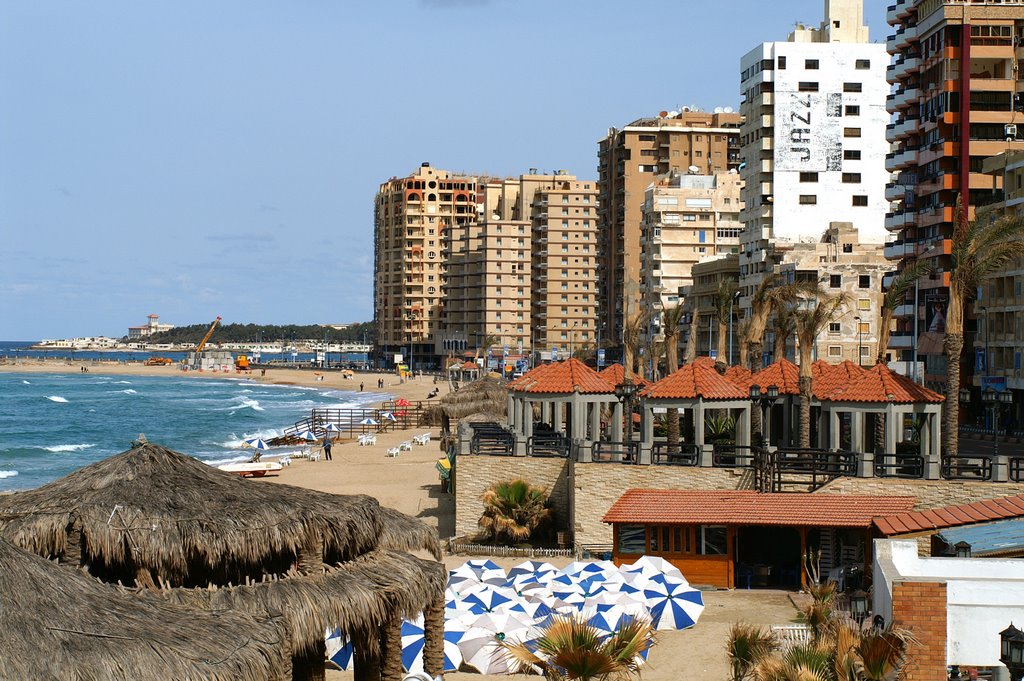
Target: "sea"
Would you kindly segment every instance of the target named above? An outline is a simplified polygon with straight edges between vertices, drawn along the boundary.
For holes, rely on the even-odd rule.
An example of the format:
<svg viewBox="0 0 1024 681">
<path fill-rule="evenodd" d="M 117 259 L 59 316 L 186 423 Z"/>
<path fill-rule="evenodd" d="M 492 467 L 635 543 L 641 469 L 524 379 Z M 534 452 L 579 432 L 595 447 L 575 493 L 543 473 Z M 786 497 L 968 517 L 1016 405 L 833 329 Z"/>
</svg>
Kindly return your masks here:
<svg viewBox="0 0 1024 681">
<path fill-rule="evenodd" d="M 65 373 L 0 373 L 0 492 L 36 487 L 92 463 L 128 449 L 141 433 L 149 440 L 215 465 L 250 458 L 243 441 L 253 437 L 272 438 L 316 408 L 355 408 L 389 399 L 388 394 L 262 384 L 247 379 L 174 376 L 107 376 L 96 373 L 82 373 L 76 364 Z"/>
</svg>

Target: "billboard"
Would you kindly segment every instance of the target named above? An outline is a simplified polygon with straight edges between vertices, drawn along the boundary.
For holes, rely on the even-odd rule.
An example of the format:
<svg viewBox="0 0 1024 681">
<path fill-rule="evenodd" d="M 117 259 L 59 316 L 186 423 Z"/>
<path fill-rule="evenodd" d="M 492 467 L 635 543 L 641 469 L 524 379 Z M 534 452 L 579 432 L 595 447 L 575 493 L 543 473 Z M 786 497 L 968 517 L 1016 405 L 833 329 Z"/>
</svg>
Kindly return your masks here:
<svg viewBox="0 0 1024 681">
<path fill-rule="evenodd" d="M 946 329 L 946 315 L 948 302 L 948 298 L 946 294 L 936 293 L 925 295 L 926 317 L 926 322 L 925 331 L 933 333 L 945 333 Z"/>
<path fill-rule="evenodd" d="M 775 161 L 775 171 L 812 172 L 840 171 L 842 167 L 842 143 L 843 137 L 841 93 L 826 93 L 789 91 L 776 93 L 777 98 L 775 116 L 777 147 Z"/>
</svg>

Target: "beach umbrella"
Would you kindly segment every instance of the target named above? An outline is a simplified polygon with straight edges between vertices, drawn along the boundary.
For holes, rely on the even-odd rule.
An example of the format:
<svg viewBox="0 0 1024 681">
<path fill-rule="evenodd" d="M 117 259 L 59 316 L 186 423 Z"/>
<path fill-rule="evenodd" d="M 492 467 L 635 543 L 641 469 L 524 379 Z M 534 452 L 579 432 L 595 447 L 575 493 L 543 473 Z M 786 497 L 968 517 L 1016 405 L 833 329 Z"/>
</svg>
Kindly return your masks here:
<svg viewBox="0 0 1024 681">
<path fill-rule="evenodd" d="M 534 602 L 523 600 L 517 600 L 498 606 L 494 612 L 506 612 L 517 613 L 523 616 L 528 620 L 537 623 L 547 619 L 553 611 L 550 606 L 542 602 Z"/>
<path fill-rule="evenodd" d="M 636 561 L 630 566 L 624 566 L 620 569 L 625 572 L 638 572 L 652 577 L 659 574 L 664 575 L 669 575 L 685 581 L 681 572 L 673 565 L 668 561 L 661 557 L 644 555 Z"/>
<path fill-rule="evenodd" d="M 352 642 L 338 628 L 331 631 L 329 630 L 326 639 L 326 650 L 327 658 L 341 669 L 346 671 L 350 669 L 353 657 L 354 649 Z"/>
<path fill-rule="evenodd" d="M 381 417 L 387 420 L 392 421 L 397 421 L 396 417 L 393 413 L 389 412 L 385 412 L 381 414 Z"/>
<path fill-rule="evenodd" d="M 422 672 L 424 668 L 423 664 L 424 634 L 423 621 L 422 616 L 413 621 L 403 621 L 401 630 L 402 644 L 402 662 L 404 669 L 408 672 Z M 456 671 L 461 666 L 463 658 L 458 644 L 465 632 L 459 629 L 450 629 L 446 626 L 444 634 L 443 651 L 443 672 L 450 672 Z"/>
<path fill-rule="evenodd" d="M 557 611 L 570 613 L 574 611 L 579 611 L 583 609 L 587 602 L 587 598 L 578 590 L 573 589 L 565 591 L 552 591 L 554 602 L 551 608 Z"/>
<path fill-rule="evenodd" d="M 330 423 L 325 427 L 325 431 L 332 432 L 340 432 L 343 430 L 338 424 Z"/>
<path fill-rule="evenodd" d="M 462 601 L 471 605 L 475 604 L 483 608 L 485 612 L 493 612 L 499 609 L 504 605 L 514 603 L 519 601 L 518 595 L 513 591 L 501 588 L 480 588 L 461 597 Z"/>
<path fill-rule="evenodd" d="M 563 575 L 572 576 L 582 578 L 613 572 L 617 572 L 616 566 L 609 561 L 594 562 L 584 561 L 577 561 L 569 564 L 561 571 Z"/>
<path fill-rule="evenodd" d="M 306 430 L 295 435 L 296 438 L 308 441 L 315 441 L 319 439 L 317 435 L 310 430 Z"/>
<path fill-rule="evenodd" d="M 486 609 L 480 603 L 469 601 L 465 601 L 459 598 L 454 598 L 446 601 L 446 617 L 461 618 L 467 615 L 481 615 L 486 613 Z"/>
<path fill-rule="evenodd" d="M 660 580 L 649 583 L 643 593 L 656 629 L 660 630 L 685 629 L 693 626 L 704 609 L 703 597 L 700 591 L 689 586 L 685 581 L 673 580 Z"/>
<path fill-rule="evenodd" d="M 257 450 L 266 450 L 270 449 L 270 445 L 261 438 L 251 438 L 244 441 L 245 445 Z"/>
<path fill-rule="evenodd" d="M 501 642 L 508 640 L 525 641 L 531 639 L 532 622 L 516 613 L 492 613 L 481 615 L 472 620 L 465 620 L 469 626 L 458 644 L 464 658 L 464 662 L 482 674 L 501 674 L 510 673 L 511 669 L 509 662 L 502 654 Z"/>
<path fill-rule="evenodd" d="M 479 583 L 485 583 L 495 585 L 502 585 L 506 583 L 508 578 L 504 570 L 492 561 L 479 559 L 476 559 L 468 561 L 449 573 L 451 575 L 473 579 Z"/>
<path fill-rule="evenodd" d="M 533 577 L 537 581 L 547 581 L 543 578 L 548 575 L 552 577 L 556 576 L 559 572 L 557 568 L 549 563 L 541 561 L 526 561 L 515 566 L 508 571 L 508 576 L 510 580 L 523 576 Z"/>
<path fill-rule="evenodd" d="M 454 596 L 467 593 L 480 585 L 476 575 L 456 574 L 453 572 L 449 572 L 446 590 Z"/>
<path fill-rule="evenodd" d="M 363 418 L 359 423 L 362 425 L 377 425 L 380 423 L 371 417 Z"/>
</svg>

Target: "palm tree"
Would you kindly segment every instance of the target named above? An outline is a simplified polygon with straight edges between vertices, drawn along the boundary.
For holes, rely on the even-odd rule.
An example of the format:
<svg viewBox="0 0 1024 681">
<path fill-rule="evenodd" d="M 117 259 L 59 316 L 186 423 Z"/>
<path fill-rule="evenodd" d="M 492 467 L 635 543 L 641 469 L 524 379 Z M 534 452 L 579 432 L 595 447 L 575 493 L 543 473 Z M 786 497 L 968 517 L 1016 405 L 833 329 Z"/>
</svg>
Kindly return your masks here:
<svg viewBox="0 0 1024 681">
<path fill-rule="evenodd" d="M 603 636 L 599 630 L 589 624 L 581 614 L 566 616 L 556 616 L 542 629 L 539 637 L 529 642 L 501 641 L 504 656 L 510 662 L 513 673 L 532 673 L 539 669 L 548 680 L 571 681 L 617 681 L 639 676 L 643 655 L 657 642 L 651 622 L 643 618 L 625 618 L 610 636 Z"/>
<path fill-rule="evenodd" d="M 749 332 L 750 318 L 746 317 L 737 323 L 737 337 L 740 341 L 738 344 L 738 366 L 748 367 L 748 349 L 746 344 L 743 339 L 747 337 Z"/>
<path fill-rule="evenodd" d="M 533 532 L 551 518 L 552 511 L 548 503 L 548 492 L 546 488 L 533 486 L 522 478 L 519 478 L 494 484 L 483 494 L 484 512 L 477 524 L 481 529 L 481 540 L 499 543 L 515 544 L 529 539 Z"/>
<path fill-rule="evenodd" d="M 848 297 L 844 294 L 831 295 L 819 289 L 813 299 L 805 299 L 805 304 L 797 306 L 793 311 L 795 327 L 798 341 L 800 405 L 799 412 L 799 447 L 810 448 L 810 423 L 813 380 L 812 365 L 812 353 L 817 337 L 828 324 L 838 317 L 842 307 L 846 304 Z"/>
<path fill-rule="evenodd" d="M 731 671 L 730 681 L 748 681 L 751 677 L 754 664 L 760 659 L 770 654 L 775 648 L 777 644 L 777 638 L 772 631 L 761 626 L 744 623 L 734 623 L 730 629 L 727 645 L 727 653 L 730 661 Z"/>
<path fill-rule="evenodd" d="M 885 291 L 879 313 L 878 343 L 875 364 L 886 364 L 886 353 L 891 334 L 891 329 L 896 309 L 905 303 L 906 296 L 911 287 L 923 276 L 931 271 L 931 265 L 924 261 L 915 261 L 910 263 L 895 276 L 889 287 Z M 875 414 L 875 448 L 884 447 L 885 429 L 885 414 Z"/>
<path fill-rule="evenodd" d="M 664 335 L 666 374 L 670 375 L 679 369 L 678 351 L 679 325 L 683 317 L 684 309 L 682 304 L 677 304 L 662 311 L 662 331 Z M 680 436 L 680 426 L 678 409 L 670 408 L 667 413 L 667 435 L 670 451 L 678 451 Z"/>
<path fill-rule="evenodd" d="M 722 279 L 715 294 L 714 305 L 714 318 L 717 323 L 718 338 L 717 343 L 717 362 L 728 364 L 729 360 L 727 346 L 728 337 L 727 336 L 730 319 L 733 309 L 734 296 L 738 291 L 738 284 L 736 280 L 730 279 Z"/>
<path fill-rule="evenodd" d="M 481 339 L 476 351 L 476 358 L 480 357 L 482 350 L 484 353 L 485 358 L 489 359 L 489 351 L 492 346 L 500 342 L 500 338 L 491 334 L 487 334 Z"/>
<path fill-rule="evenodd" d="M 642 312 L 626 320 L 623 329 L 623 354 L 624 380 L 631 380 L 634 375 L 639 351 L 642 346 L 642 332 L 648 320 L 648 314 Z"/>
<path fill-rule="evenodd" d="M 949 295 L 944 342 L 944 350 L 947 357 L 946 397 L 943 412 L 943 449 L 945 454 L 955 456 L 958 452 L 960 362 L 964 344 L 963 321 L 965 305 L 975 296 L 978 287 L 985 279 L 1003 269 L 1013 261 L 1024 256 L 1024 216 L 1004 216 L 990 223 L 967 220 L 958 199 L 951 253 Z"/>
<path fill-rule="evenodd" d="M 795 316 L 792 307 L 784 307 L 777 310 L 774 316 L 772 325 L 774 337 L 773 350 L 773 360 L 778 361 L 786 358 L 786 350 L 788 341 L 795 331 Z"/>
</svg>

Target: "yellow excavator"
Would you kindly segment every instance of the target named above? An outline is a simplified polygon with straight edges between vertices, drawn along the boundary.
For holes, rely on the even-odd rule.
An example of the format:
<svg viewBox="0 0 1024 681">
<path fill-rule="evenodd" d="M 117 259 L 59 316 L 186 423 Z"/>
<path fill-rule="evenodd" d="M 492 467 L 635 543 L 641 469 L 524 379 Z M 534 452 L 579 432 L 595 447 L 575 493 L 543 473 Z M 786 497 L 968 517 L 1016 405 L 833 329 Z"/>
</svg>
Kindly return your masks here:
<svg viewBox="0 0 1024 681">
<path fill-rule="evenodd" d="M 196 348 L 195 351 L 197 354 L 203 351 L 203 350 L 214 332 L 215 329 L 222 319 L 219 315 L 214 321 L 209 329 L 201 341 Z"/>
</svg>

